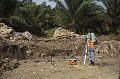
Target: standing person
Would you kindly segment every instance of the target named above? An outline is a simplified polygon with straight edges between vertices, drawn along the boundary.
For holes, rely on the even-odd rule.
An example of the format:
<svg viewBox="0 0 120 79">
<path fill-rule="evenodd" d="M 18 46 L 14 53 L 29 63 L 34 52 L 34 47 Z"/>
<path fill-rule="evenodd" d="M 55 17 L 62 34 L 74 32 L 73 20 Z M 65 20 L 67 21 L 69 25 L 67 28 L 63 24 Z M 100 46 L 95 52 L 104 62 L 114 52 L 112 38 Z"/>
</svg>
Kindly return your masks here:
<svg viewBox="0 0 120 79">
<path fill-rule="evenodd" d="M 88 53 L 90 61 L 90 64 L 93 65 L 94 65 L 94 44 L 96 44 L 95 34 L 93 33 L 88 33 L 85 39 L 86 43 L 86 49 Z"/>
</svg>

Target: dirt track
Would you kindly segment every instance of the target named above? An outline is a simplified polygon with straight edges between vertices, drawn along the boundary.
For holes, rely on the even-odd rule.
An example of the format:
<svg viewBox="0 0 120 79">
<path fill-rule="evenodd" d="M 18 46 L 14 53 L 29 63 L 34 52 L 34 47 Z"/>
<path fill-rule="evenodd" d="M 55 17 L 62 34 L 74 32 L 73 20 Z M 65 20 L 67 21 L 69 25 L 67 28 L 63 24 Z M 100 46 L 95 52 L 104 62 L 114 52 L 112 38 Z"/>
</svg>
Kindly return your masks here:
<svg viewBox="0 0 120 79">
<path fill-rule="evenodd" d="M 87 64 L 89 64 L 89 61 L 84 67 L 83 64 L 78 61 L 78 64 L 76 65 L 69 65 L 66 63 L 68 59 L 68 57 L 62 57 L 64 58 L 59 57 L 55 57 L 54 59 L 53 57 L 53 62 L 44 61 L 43 59 L 24 60 L 20 61 L 21 65 L 17 68 L 11 71 L 9 71 L 5 72 L 2 79 L 118 79 L 119 73 L 118 75 L 119 71 L 118 62 L 115 58 L 115 60 L 111 59 L 107 60 L 108 61 L 104 60 L 103 65 L 105 66 L 101 67 L 98 61 L 96 60 L 95 66 L 91 66 Z"/>
</svg>

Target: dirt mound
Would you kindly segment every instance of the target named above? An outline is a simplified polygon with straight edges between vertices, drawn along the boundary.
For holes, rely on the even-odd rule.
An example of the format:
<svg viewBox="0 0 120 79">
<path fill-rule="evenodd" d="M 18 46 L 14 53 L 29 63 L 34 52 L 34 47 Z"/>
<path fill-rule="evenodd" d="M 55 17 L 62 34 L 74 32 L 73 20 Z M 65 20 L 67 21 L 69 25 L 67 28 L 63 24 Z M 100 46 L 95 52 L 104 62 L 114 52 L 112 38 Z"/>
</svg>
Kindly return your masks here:
<svg viewBox="0 0 120 79">
<path fill-rule="evenodd" d="M 78 54 L 80 53 L 79 50 L 83 50 L 81 45 L 82 43 L 82 39 L 80 39 L 76 37 L 75 37 L 73 33 L 68 31 L 69 30 L 61 29 L 62 30 L 58 32 L 61 32 L 61 37 L 59 38 L 51 38 L 47 39 L 43 38 L 39 38 L 34 36 L 27 31 L 23 33 L 19 32 L 15 32 L 15 31 L 4 33 L 4 35 L 1 35 L 0 38 L 1 38 L 0 45 L 0 58 L 7 58 L 5 57 L 13 59 L 15 58 L 19 60 L 28 58 L 32 58 L 41 57 L 41 55 L 49 56 L 62 55 Z M 3 30 L 9 30 L 9 27 L 3 23 L 0 24 L 2 31 Z M 58 33 L 57 37 L 59 35 Z"/>
<path fill-rule="evenodd" d="M 8 39 L 1 39 L 0 46 L 0 59 L 8 57 L 7 58 L 15 59 L 13 58 L 20 59 L 25 59 L 25 55 L 26 49 L 24 48 L 26 48 L 24 44 L 22 45 L 18 43 L 13 42 L 15 43 L 11 42 L 11 39 L 9 42 Z"/>
<path fill-rule="evenodd" d="M 63 29 L 59 29 L 59 33 L 62 33 L 55 36 L 61 35 L 61 37 L 59 38 L 53 38 L 47 39 L 34 37 L 33 35 L 28 32 L 20 33 L 22 32 L 17 32 L 13 31 L 12 33 L 6 33 L 7 35 L 7 37 L 5 37 L 1 36 L 1 42 L 0 44 L 1 48 L 0 50 L 1 54 L 1 58 L 6 58 L 4 57 L 12 58 L 21 59 L 32 58 L 41 57 L 41 55 L 51 56 L 60 55 L 64 55 L 77 54 L 82 53 L 79 51 L 83 51 L 83 47 L 81 45 L 83 40 L 81 39 L 76 38 L 78 37 L 72 36 L 74 35 L 73 33 L 68 31 L 68 30 Z M 4 30 L 8 29 L 7 26 L 5 24 L 1 23 L 1 27 L 6 27 Z"/>
<path fill-rule="evenodd" d="M 0 37 L 6 37 L 14 30 L 10 27 L 9 27 L 3 23 L 0 23 Z"/>
<path fill-rule="evenodd" d="M 41 57 L 41 55 L 49 56 L 64 55 L 69 55 L 73 54 L 76 55 L 80 55 L 82 54 L 85 47 L 85 44 L 84 39 L 85 35 L 83 35 L 78 37 L 76 36 L 78 35 L 74 36 L 74 33 L 64 29 L 61 28 L 57 29 L 53 37 L 61 37 L 59 38 L 48 38 L 50 39 L 40 38 L 36 37 L 29 33 L 28 31 L 23 33 L 19 32 L 12 31 L 14 32 L 10 33 L 12 32 L 6 33 L 8 35 L 4 35 L 8 37 L 6 37 L 0 36 L 1 37 L 0 46 L 0 51 L 1 53 L 0 58 L 4 58 L 6 57 L 11 58 L 15 58 L 20 60 L 21 59 L 32 58 Z M 105 40 L 109 40 L 108 36 L 99 36 L 101 37 L 97 37 L 99 43 L 97 44 L 101 44 L 101 42 Z M 2 23 L 3 24 L 0 24 L 1 27 L 7 27 L 4 29 L 8 29 L 10 28 L 6 28 L 8 27 Z"/>
<path fill-rule="evenodd" d="M 55 32 L 54 36 L 55 38 L 48 38 L 50 39 L 40 38 L 36 37 L 28 32 L 28 31 L 23 33 L 19 32 L 15 32 L 15 31 L 4 33 L 6 37 L 0 36 L 0 51 L 1 53 L 0 58 L 6 58 L 4 57 L 11 58 L 15 58 L 20 60 L 21 59 L 32 58 L 41 57 L 41 55 L 49 56 L 64 55 L 69 55 L 73 54 L 76 55 L 80 55 L 82 54 L 85 47 L 85 44 L 84 39 L 85 35 L 81 35 L 81 36 L 67 30 L 60 28 L 58 28 Z M 101 52 L 101 50 L 108 51 L 109 53 L 110 49 L 103 49 L 106 48 L 105 45 L 108 47 L 112 48 L 111 51 L 112 52 L 111 55 L 114 54 L 117 55 L 117 53 L 115 54 L 116 50 L 118 51 L 119 48 L 115 46 L 114 45 L 115 43 L 113 42 L 109 42 L 110 40 L 111 39 L 107 36 L 99 36 L 98 38 L 97 36 L 98 42 L 98 46 L 97 51 Z M 8 29 L 10 28 L 5 25 L 6 24 L 0 23 L 0 27 L 3 28 Z M 102 43 L 103 41 L 108 41 L 106 44 Z M 112 46 L 114 46 L 114 52 L 113 50 Z M 56 38 L 57 37 L 61 37 L 60 38 Z M 101 42 L 102 44 L 101 46 Z M 111 43 L 113 44 L 110 44 Z"/>
<path fill-rule="evenodd" d="M 109 58 L 114 57 L 114 58 L 118 58 L 119 57 L 120 47 L 120 41 L 116 41 L 112 40 L 110 41 L 105 41 L 100 44 L 96 50 L 96 52 L 100 53 L 102 56 Z"/>
<path fill-rule="evenodd" d="M 36 36 L 34 36 L 27 31 L 23 33 L 19 32 L 12 31 L 14 30 L 3 23 L 0 23 L 0 59 L 8 57 L 7 58 L 15 59 L 13 58 L 20 59 L 25 59 L 26 57 L 25 58 L 26 54 L 26 46 L 28 46 L 31 40 L 36 39 L 34 37 Z"/>
<path fill-rule="evenodd" d="M 81 47 L 81 43 L 83 43 L 79 40 L 74 39 L 76 38 L 65 38 L 63 39 L 47 39 L 39 40 L 35 43 L 28 46 L 27 55 L 34 58 L 39 57 L 44 54 L 44 55 L 49 56 L 53 56 L 64 55 L 79 54 L 81 49 L 83 52 L 83 49 Z"/>
<path fill-rule="evenodd" d="M 61 26 L 60 28 L 56 29 L 54 34 L 53 37 L 54 38 L 67 37 L 75 37 L 79 38 L 81 36 L 77 34 L 75 34 L 75 33 L 62 28 Z"/>
</svg>

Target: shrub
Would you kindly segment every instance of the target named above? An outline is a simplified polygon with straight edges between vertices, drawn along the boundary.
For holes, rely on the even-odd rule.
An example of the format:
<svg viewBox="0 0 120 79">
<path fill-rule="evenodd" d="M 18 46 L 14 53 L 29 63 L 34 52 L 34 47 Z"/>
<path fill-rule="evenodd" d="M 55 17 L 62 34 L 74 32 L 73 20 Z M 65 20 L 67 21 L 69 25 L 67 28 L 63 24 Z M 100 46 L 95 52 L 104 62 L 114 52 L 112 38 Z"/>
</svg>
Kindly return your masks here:
<svg viewBox="0 0 120 79">
<path fill-rule="evenodd" d="M 118 35 L 110 35 L 110 37 L 111 37 L 115 40 L 120 41 L 120 34 L 116 34 Z"/>
</svg>

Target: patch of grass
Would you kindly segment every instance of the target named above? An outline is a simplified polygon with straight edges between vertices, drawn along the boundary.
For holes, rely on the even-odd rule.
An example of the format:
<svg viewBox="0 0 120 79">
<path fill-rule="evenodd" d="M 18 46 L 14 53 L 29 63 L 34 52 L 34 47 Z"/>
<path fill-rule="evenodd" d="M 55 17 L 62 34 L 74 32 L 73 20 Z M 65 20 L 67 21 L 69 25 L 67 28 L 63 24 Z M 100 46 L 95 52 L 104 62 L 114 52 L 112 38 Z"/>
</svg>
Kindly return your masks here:
<svg viewBox="0 0 120 79">
<path fill-rule="evenodd" d="M 53 35 L 56 29 L 60 28 L 58 27 L 54 27 L 56 28 L 53 28 L 49 30 L 48 29 L 47 37 L 53 37 Z"/>
<path fill-rule="evenodd" d="M 111 37 L 115 40 L 120 41 L 120 34 L 116 35 L 108 35 Z"/>
</svg>

